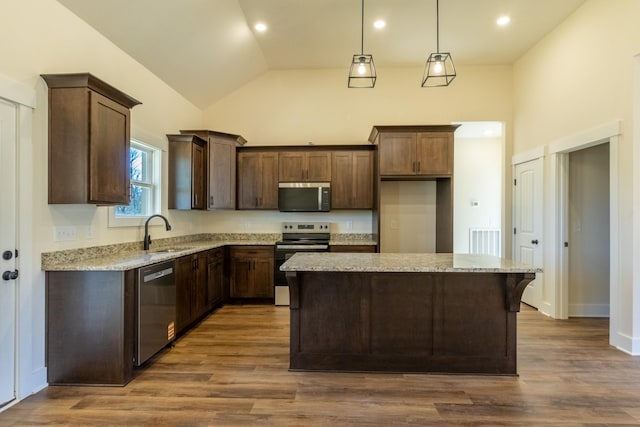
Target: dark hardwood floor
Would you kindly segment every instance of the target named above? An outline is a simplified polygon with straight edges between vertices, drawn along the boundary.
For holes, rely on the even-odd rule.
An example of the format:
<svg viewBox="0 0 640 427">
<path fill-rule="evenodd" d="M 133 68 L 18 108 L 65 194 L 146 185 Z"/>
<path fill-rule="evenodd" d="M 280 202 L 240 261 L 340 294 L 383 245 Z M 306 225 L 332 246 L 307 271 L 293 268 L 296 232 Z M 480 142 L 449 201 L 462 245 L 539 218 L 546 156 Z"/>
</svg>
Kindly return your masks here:
<svg viewBox="0 0 640 427">
<path fill-rule="evenodd" d="M 148 367 L 138 370 L 135 379 L 125 387 L 49 387 L 0 414 L 0 426 L 45 425 L 115 425 L 248 426 L 261 425 L 292 426 L 305 425 L 338 426 L 350 425 L 367 426 L 411 425 L 536 426 L 640 425 L 640 357 L 632 357 L 608 346 L 608 319 L 574 319 L 563 321 L 552 320 L 525 306 L 518 316 L 518 377 L 447 375 L 288 372 L 289 311 L 287 307 L 253 306 L 227 306 L 214 313 L 176 343 L 175 347 L 159 354 Z"/>
</svg>

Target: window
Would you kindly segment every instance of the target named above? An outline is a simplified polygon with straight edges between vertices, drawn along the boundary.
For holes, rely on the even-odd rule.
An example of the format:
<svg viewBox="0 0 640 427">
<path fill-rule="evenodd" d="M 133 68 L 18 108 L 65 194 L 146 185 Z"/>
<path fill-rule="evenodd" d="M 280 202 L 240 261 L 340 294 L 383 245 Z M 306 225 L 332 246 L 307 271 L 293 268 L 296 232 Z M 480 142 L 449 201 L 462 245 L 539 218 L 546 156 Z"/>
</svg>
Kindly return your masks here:
<svg viewBox="0 0 640 427">
<path fill-rule="evenodd" d="M 131 185 L 131 203 L 127 206 L 120 206 L 110 209 L 109 226 L 138 226 L 149 216 L 160 212 L 160 150 L 132 139 L 130 147 Z"/>
</svg>

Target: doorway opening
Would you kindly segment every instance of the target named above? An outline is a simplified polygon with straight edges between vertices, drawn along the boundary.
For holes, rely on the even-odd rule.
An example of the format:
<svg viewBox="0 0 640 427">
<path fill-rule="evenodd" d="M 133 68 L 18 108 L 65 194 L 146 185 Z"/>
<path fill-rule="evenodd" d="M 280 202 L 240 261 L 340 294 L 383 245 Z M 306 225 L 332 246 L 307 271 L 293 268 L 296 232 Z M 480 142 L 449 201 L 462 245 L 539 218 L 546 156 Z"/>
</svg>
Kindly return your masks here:
<svg viewBox="0 0 640 427">
<path fill-rule="evenodd" d="M 567 311 L 568 317 L 609 317 L 609 305 L 610 289 L 609 276 L 610 272 L 609 187 L 609 142 L 578 150 L 568 153 L 568 203 L 567 222 L 568 242 Z"/>
<path fill-rule="evenodd" d="M 549 229 L 552 242 L 548 251 L 545 255 L 545 268 L 554 275 L 549 287 L 550 295 L 553 299 L 550 313 L 554 318 L 567 319 L 570 314 L 570 260 L 571 236 L 576 237 L 576 231 L 571 231 L 571 226 L 583 231 L 584 225 L 570 220 L 570 156 L 580 156 L 582 150 L 600 146 L 597 150 L 608 150 L 608 167 L 600 166 L 600 177 L 603 173 L 608 176 L 608 202 L 604 202 L 600 208 L 608 209 L 608 227 L 603 225 L 608 236 L 608 258 L 604 256 L 604 263 L 609 267 L 608 280 L 609 344 L 619 348 L 625 348 L 618 333 L 620 318 L 619 300 L 620 296 L 619 283 L 619 177 L 618 164 L 621 121 L 613 121 L 575 135 L 557 140 L 548 146 L 548 153 L 551 166 L 550 177 L 551 184 L 549 197 L 552 219 Z M 584 303 L 584 298 L 582 303 L 574 303 L 572 315 L 595 315 L 600 309 L 600 315 L 604 317 L 606 310 L 606 303 Z M 607 192 L 600 189 L 601 196 Z"/>
</svg>

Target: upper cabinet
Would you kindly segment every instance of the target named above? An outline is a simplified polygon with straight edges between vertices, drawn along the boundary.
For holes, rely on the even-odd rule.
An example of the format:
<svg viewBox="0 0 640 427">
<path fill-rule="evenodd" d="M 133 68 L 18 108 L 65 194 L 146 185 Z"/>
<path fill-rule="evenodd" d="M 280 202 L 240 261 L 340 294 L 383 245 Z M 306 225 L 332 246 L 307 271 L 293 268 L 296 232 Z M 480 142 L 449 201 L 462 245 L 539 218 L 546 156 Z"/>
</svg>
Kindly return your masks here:
<svg viewBox="0 0 640 427">
<path fill-rule="evenodd" d="M 278 176 L 280 182 L 324 182 L 331 181 L 331 151 L 281 151 L 279 155 L 279 172 Z"/>
<path fill-rule="evenodd" d="M 334 151 L 332 154 L 332 178 L 331 209 L 373 209 L 373 151 Z"/>
<path fill-rule="evenodd" d="M 207 182 L 207 205 L 208 209 L 236 209 L 236 148 L 241 145 L 245 144 L 246 140 L 240 136 L 226 133 L 208 130 L 179 130 L 183 134 L 191 134 L 196 135 L 207 141 L 207 169 L 208 173 Z"/>
<path fill-rule="evenodd" d="M 457 125 L 444 125 L 440 126 L 374 126 L 369 140 L 379 145 L 379 173 L 381 177 L 388 176 L 406 176 L 449 177 L 453 175 L 454 133 Z"/>
<path fill-rule="evenodd" d="M 130 201 L 130 109 L 140 102 L 88 73 L 75 74 L 49 74 L 41 76 L 48 85 L 49 111 L 49 148 L 48 177 L 49 183 L 48 204 L 57 204 L 129 205 Z"/>
<path fill-rule="evenodd" d="M 274 151 L 256 152 L 238 152 L 238 209 L 278 209 L 278 153 Z"/>
<path fill-rule="evenodd" d="M 169 143 L 168 209 L 195 209 L 206 210 L 206 151 L 207 141 L 195 135 L 179 134 L 181 135 L 167 135 Z"/>
</svg>

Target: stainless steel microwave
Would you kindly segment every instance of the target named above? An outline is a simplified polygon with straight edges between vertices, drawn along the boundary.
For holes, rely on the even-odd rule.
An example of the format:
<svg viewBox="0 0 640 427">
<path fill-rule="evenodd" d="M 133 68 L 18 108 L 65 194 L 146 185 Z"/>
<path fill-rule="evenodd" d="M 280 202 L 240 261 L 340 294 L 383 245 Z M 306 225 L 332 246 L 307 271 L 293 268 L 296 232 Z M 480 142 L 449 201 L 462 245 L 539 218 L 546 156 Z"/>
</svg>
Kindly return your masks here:
<svg viewBox="0 0 640 427">
<path fill-rule="evenodd" d="M 281 212 L 325 212 L 330 211 L 331 188 L 328 182 L 319 183 L 297 182 L 295 183 L 279 183 L 278 190 L 278 207 Z"/>
</svg>

